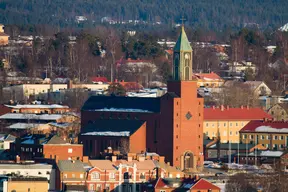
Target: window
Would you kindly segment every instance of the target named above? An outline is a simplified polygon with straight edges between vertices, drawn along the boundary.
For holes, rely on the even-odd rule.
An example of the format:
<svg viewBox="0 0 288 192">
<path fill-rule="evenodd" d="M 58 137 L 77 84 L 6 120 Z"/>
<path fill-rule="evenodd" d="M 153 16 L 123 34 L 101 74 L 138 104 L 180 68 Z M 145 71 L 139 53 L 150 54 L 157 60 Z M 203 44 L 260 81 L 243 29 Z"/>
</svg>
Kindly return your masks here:
<svg viewBox="0 0 288 192">
<path fill-rule="evenodd" d="M 164 190 L 160 190 L 160 192 L 167 192 Z"/>
<path fill-rule="evenodd" d="M 265 138 L 265 136 L 263 135 L 261 135 L 261 140 L 264 140 Z"/>
<path fill-rule="evenodd" d="M 64 174 L 64 178 L 67 178 L 67 174 Z"/>
<path fill-rule="evenodd" d="M 236 123 L 236 126 L 238 126 L 238 123 Z"/>
<path fill-rule="evenodd" d="M 90 190 L 94 190 L 94 184 L 90 184 L 89 187 Z"/>
<path fill-rule="evenodd" d="M 75 178 L 75 174 L 72 174 L 72 178 Z"/>
<path fill-rule="evenodd" d="M 273 139 L 276 140 L 278 139 L 278 136 L 275 135 Z"/>
<path fill-rule="evenodd" d="M 226 127 L 226 123 L 222 124 L 225 126 L 223 127 Z"/>
<path fill-rule="evenodd" d="M 96 187 L 96 191 L 101 191 L 101 184 L 97 184 Z"/>
<path fill-rule="evenodd" d="M 268 135 L 266 137 L 268 141 L 270 138 L 270 136 Z"/>
<path fill-rule="evenodd" d="M 223 133 L 223 136 L 227 136 L 227 132 L 225 130 Z"/>
<path fill-rule="evenodd" d="M 249 138 L 252 139 L 255 137 L 252 135 L 250 135 Z"/>
<path fill-rule="evenodd" d="M 213 138 L 215 135 L 214 131 L 212 134 Z"/>
<path fill-rule="evenodd" d="M 68 150 L 68 153 L 72 153 L 73 151 L 72 147 L 71 149 L 70 147 Z"/>
<path fill-rule="evenodd" d="M 83 178 L 85 176 L 82 174 L 80 174 L 80 178 Z"/>
<path fill-rule="evenodd" d="M 230 123 L 230 126 L 232 126 L 232 123 Z"/>
<path fill-rule="evenodd" d="M 129 172 L 125 172 L 124 175 L 124 179 L 131 179 L 132 177 L 132 176 Z"/>
<path fill-rule="evenodd" d="M 284 136 L 280 136 L 279 139 L 280 140 L 284 140 Z"/>
<path fill-rule="evenodd" d="M 30 148 L 30 152 L 32 152 L 32 148 Z"/>
<path fill-rule="evenodd" d="M 97 180 L 100 179 L 100 174 L 97 172 L 93 172 L 91 175 L 91 179 L 93 180 Z"/>
<path fill-rule="evenodd" d="M 210 126 L 209 125 L 209 123 L 206 123 L 206 127 Z"/>
<path fill-rule="evenodd" d="M 180 174 L 178 174 L 177 173 L 176 178 L 180 178 Z"/>
<path fill-rule="evenodd" d="M 107 190 L 105 191 L 110 191 L 110 184 L 106 184 L 105 189 Z"/>
<path fill-rule="evenodd" d="M 109 173 L 109 178 L 111 179 L 115 179 L 115 173 Z"/>
<path fill-rule="evenodd" d="M 242 128 L 244 125 L 243 121 L 241 124 Z"/>
<path fill-rule="evenodd" d="M 214 127 L 214 123 L 212 123 L 212 127 Z"/>
<path fill-rule="evenodd" d="M 237 135 L 240 133 L 237 131 L 234 133 Z"/>
<path fill-rule="evenodd" d="M 230 136 L 234 135 L 233 134 L 232 130 L 231 132 L 230 130 Z"/>
<path fill-rule="evenodd" d="M 247 135 L 244 135 L 243 133 L 243 139 L 247 139 Z"/>
<path fill-rule="evenodd" d="M 186 117 L 187 120 L 190 120 L 192 117 L 191 113 L 189 112 L 187 112 Z"/>
<path fill-rule="evenodd" d="M 140 179 L 145 179 L 145 173 L 141 173 L 140 175 Z"/>
</svg>

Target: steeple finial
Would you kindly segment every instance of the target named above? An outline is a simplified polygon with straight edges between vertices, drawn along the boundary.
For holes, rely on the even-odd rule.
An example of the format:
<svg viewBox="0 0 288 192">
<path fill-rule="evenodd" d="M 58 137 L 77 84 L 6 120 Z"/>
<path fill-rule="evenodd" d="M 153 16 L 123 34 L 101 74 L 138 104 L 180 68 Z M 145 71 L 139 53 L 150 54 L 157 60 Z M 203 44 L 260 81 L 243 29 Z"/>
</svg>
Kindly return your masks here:
<svg viewBox="0 0 288 192">
<path fill-rule="evenodd" d="M 182 25 L 181 23 L 183 29 L 184 26 L 184 21 L 187 19 L 185 19 L 183 14 L 181 20 L 180 18 Z"/>
</svg>

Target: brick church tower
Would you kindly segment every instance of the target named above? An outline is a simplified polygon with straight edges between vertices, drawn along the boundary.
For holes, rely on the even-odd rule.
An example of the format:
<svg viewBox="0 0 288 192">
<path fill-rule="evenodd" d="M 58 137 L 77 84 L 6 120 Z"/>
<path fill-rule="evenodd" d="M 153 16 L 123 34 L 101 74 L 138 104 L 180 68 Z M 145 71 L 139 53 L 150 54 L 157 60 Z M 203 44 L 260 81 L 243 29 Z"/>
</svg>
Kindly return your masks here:
<svg viewBox="0 0 288 192">
<path fill-rule="evenodd" d="M 173 151 L 172 164 L 181 168 L 181 170 L 201 170 L 203 165 L 203 114 L 204 100 L 197 93 L 197 81 L 192 79 L 192 74 L 193 52 L 187 37 L 183 25 L 182 27 L 180 35 L 174 48 L 173 63 L 173 79 L 168 82 L 168 93 L 175 93 L 171 107 L 173 107 L 172 111 L 173 115 L 172 121 L 173 129 Z M 161 112 L 164 116 L 165 111 Z M 170 110 L 166 110 L 167 113 Z"/>
<path fill-rule="evenodd" d="M 182 30 L 174 49 L 173 74 L 173 79 L 167 83 L 168 89 L 167 93 L 160 97 L 154 98 L 103 96 L 91 96 L 85 103 L 82 108 L 81 115 L 81 133 L 78 141 L 84 144 L 84 155 L 97 158 L 101 152 L 109 147 L 115 149 L 119 148 L 122 139 L 127 139 L 129 142 L 129 152 L 133 153 L 150 152 L 155 152 L 164 157 L 166 161 L 183 170 L 194 171 L 202 169 L 203 163 L 203 98 L 197 94 L 197 81 L 192 79 L 192 48 L 188 40 L 183 25 Z"/>
</svg>

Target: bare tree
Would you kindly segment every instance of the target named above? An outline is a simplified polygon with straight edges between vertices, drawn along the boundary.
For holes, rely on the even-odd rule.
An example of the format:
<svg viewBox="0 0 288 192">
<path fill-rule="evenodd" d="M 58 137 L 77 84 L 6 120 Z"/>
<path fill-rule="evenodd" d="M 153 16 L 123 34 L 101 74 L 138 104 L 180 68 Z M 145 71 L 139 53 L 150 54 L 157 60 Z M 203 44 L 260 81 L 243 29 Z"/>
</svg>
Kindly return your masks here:
<svg viewBox="0 0 288 192">
<path fill-rule="evenodd" d="M 118 150 L 122 153 L 120 154 L 124 154 L 124 155 L 129 153 L 130 151 L 130 146 L 129 139 L 128 137 L 124 137 L 120 139 L 119 147 Z"/>
</svg>

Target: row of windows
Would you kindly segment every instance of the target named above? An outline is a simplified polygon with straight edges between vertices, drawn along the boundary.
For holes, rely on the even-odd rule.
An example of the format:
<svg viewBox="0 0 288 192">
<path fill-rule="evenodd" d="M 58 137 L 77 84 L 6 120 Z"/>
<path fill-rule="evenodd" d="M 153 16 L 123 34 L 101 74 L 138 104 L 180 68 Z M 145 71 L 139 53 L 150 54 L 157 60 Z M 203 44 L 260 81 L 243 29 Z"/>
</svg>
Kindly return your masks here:
<svg viewBox="0 0 288 192">
<path fill-rule="evenodd" d="M 233 123 L 230 122 L 229 125 L 230 127 L 234 126 L 238 127 L 236 126 L 240 126 L 243 127 L 244 126 L 244 122 L 238 123 L 239 122 Z M 210 127 L 209 126 L 213 127 L 219 125 L 217 126 L 221 126 L 221 123 L 206 123 L 206 127 Z M 223 123 L 223 125 L 225 128 L 228 124 L 229 123 Z"/>
<path fill-rule="evenodd" d="M 24 152 L 31 152 L 34 150 L 31 148 L 27 148 L 21 147 L 21 151 Z M 42 152 L 42 148 L 37 148 L 37 152 L 43 153 Z"/>
<path fill-rule="evenodd" d="M 84 174 L 80 174 L 80 178 L 84 178 Z M 73 172 L 72 177 L 72 178 L 76 178 L 76 176 Z M 67 174 L 64 174 L 64 178 L 68 178 Z"/>
<path fill-rule="evenodd" d="M 230 130 L 229 135 L 231 136 L 236 135 L 236 136 L 240 133 L 237 131 L 235 131 L 234 135 L 232 130 L 231 132 Z M 227 131 L 224 131 L 223 134 L 219 133 L 219 137 L 221 134 L 223 136 L 227 136 Z M 218 133 L 212 132 L 212 137 L 215 137 L 217 134 Z M 206 134 L 207 135 L 209 135 L 207 131 Z"/>
<path fill-rule="evenodd" d="M 273 140 L 284 140 L 284 136 L 283 135 L 279 136 L 275 135 L 273 136 Z M 265 135 L 261 135 L 260 138 L 262 140 L 266 140 L 264 139 L 269 140 L 271 139 L 271 136 L 270 135 L 266 135 L 266 138 Z M 254 139 L 255 138 L 254 135 L 249 135 L 249 139 Z M 247 139 L 247 135 L 245 134 L 243 134 L 242 138 L 245 139 Z M 287 137 L 288 139 L 288 136 Z"/>
<path fill-rule="evenodd" d="M 15 174 L 15 172 L 11 172 L 7 171 L 9 172 L 5 171 L 2 171 L 3 176 L 4 175 L 9 174 L 13 174 L 22 175 L 20 174 L 25 175 L 29 175 L 29 173 L 30 172 L 26 171 L 22 173 L 21 171 L 17 171 Z M 39 170 L 38 175 L 46 175 L 44 174 L 48 175 L 51 173 L 49 171 L 46 171 L 46 173 L 44 172 L 40 172 Z"/>
</svg>

